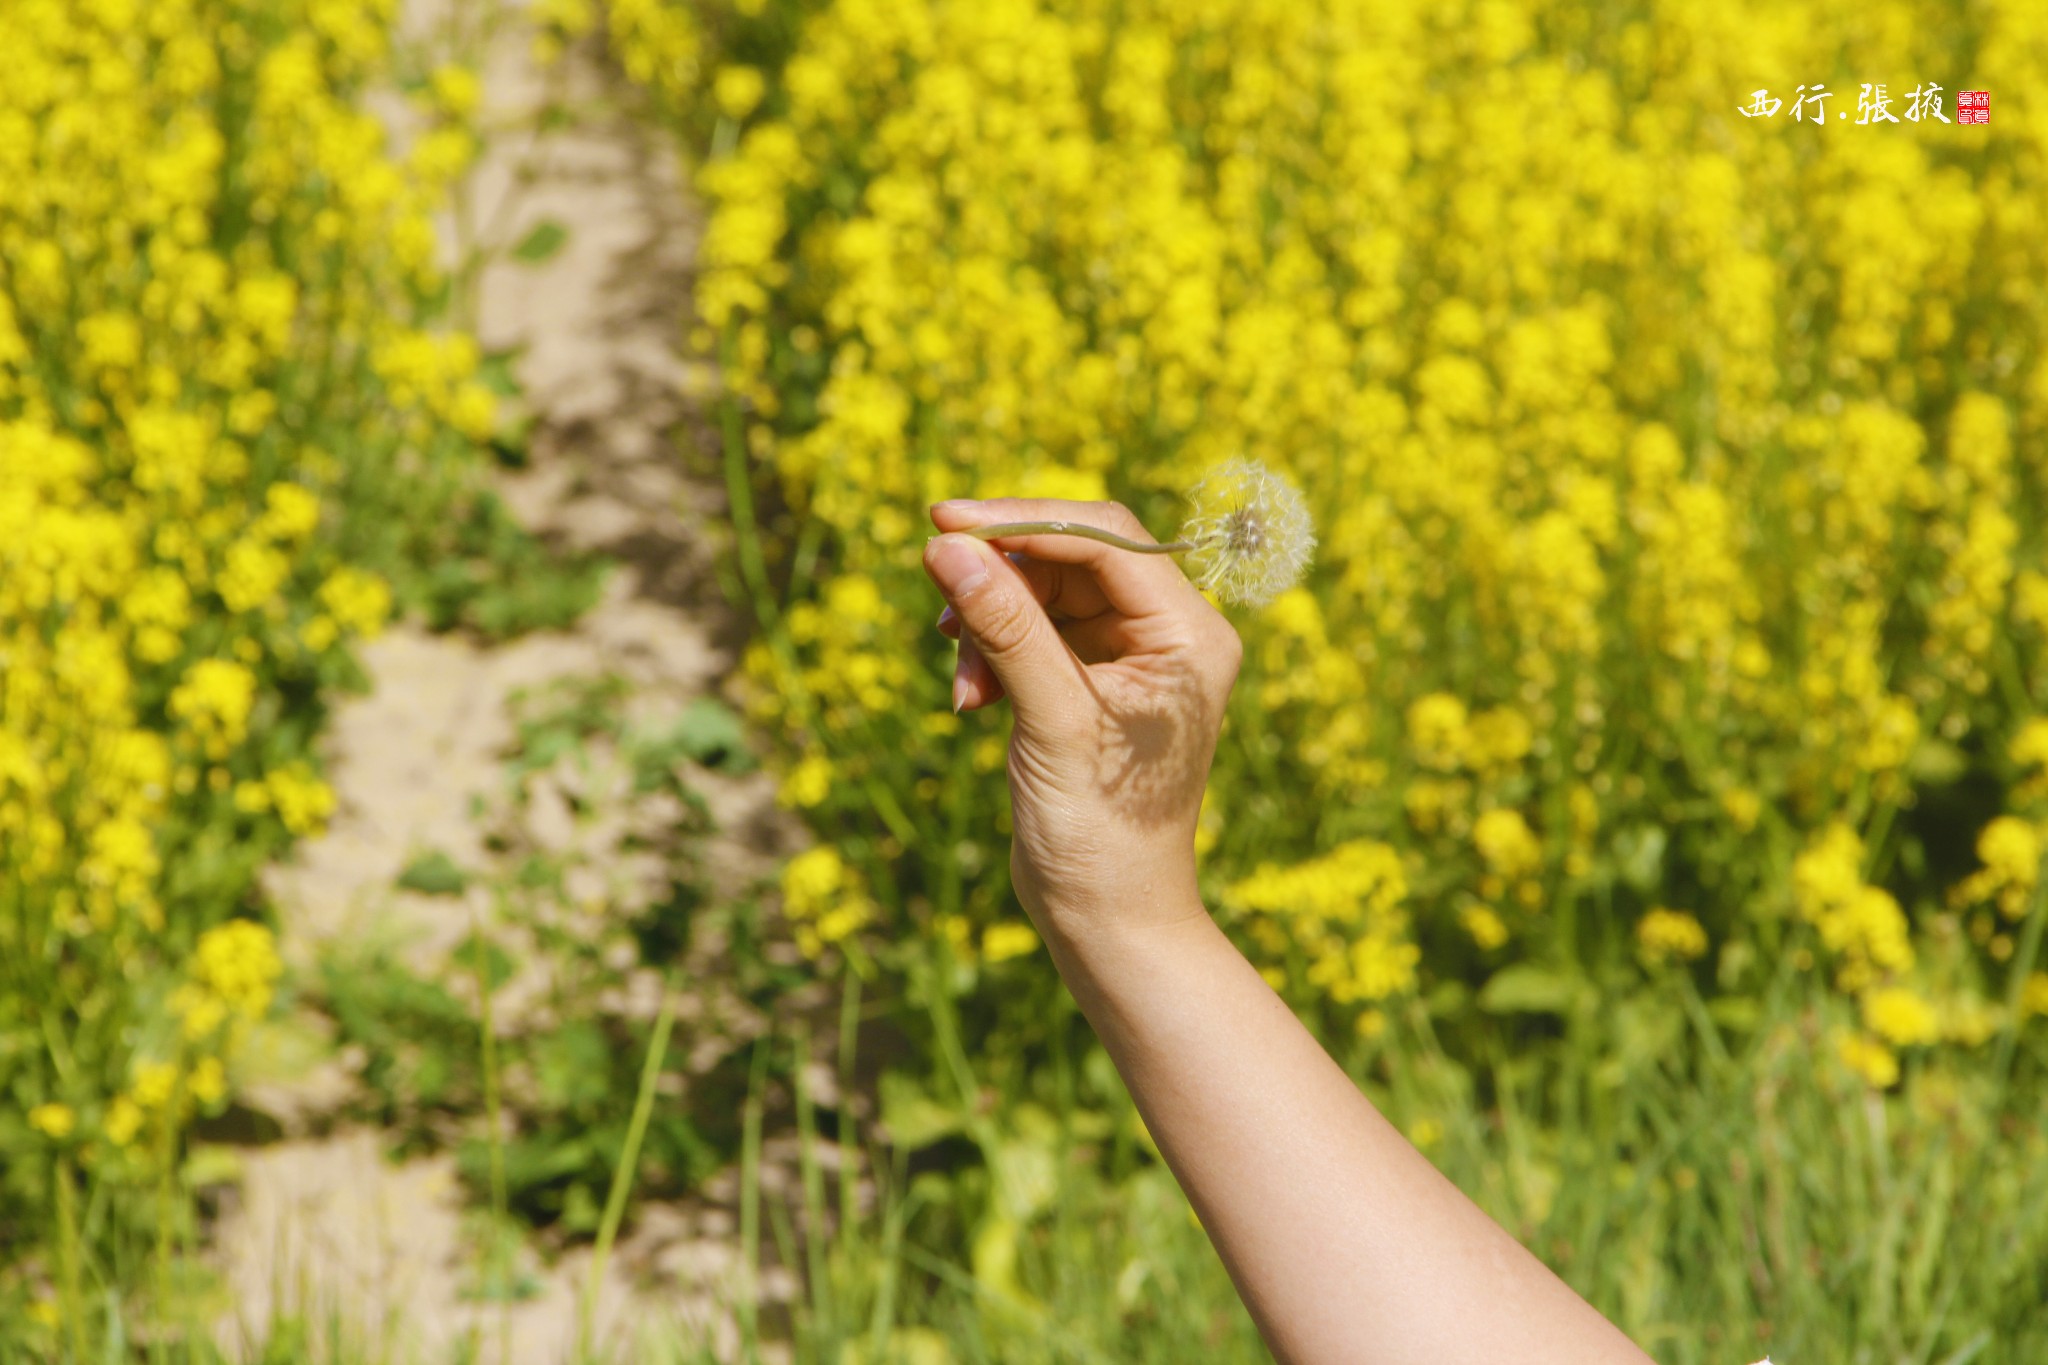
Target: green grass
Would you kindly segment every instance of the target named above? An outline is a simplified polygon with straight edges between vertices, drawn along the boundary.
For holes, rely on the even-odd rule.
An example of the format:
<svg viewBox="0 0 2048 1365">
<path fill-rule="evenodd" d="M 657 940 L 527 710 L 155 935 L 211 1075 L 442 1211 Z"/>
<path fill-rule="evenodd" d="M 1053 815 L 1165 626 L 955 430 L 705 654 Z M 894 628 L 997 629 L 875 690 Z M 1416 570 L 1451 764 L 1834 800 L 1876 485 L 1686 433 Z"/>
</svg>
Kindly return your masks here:
<svg viewBox="0 0 2048 1365">
<path fill-rule="evenodd" d="M 1891 1097 L 1865 1091 L 1828 1060 L 1823 1022 L 1795 992 L 1745 1036 L 1670 1041 L 1629 1072 L 1582 1062 L 1611 1031 L 1632 1026 L 1625 1007 L 1550 1029 L 1532 1019 L 1528 1048 L 1467 1070 L 1441 1050 L 1419 1001 L 1349 1059 L 1371 1095 L 1464 1188 L 1667 1365 L 1745 1365 L 1769 1352 L 1776 1361 L 1898 1365 L 2018 1365 L 2048 1356 L 2048 1148 L 2039 1108 L 1994 1121 L 1989 1074 L 1912 1068 Z M 945 1084 L 997 1085 L 985 1108 L 891 1146 L 875 1123 L 822 1109 L 802 1085 L 799 1054 L 838 1060 L 844 1085 L 857 1075 L 859 997 L 848 991 L 836 1038 L 783 1031 L 754 1045 L 740 1154 L 742 1259 L 794 1267 L 802 1289 L 793 1305 L 760 1302 L 747 1276 L 729 1291 L 751 1363 L 775 1343 L 796 1365 L 1240 1361 L 1269 1359 L 1171 1176 L 1138 1138 L 1129 1116 L 1084 1097 L 1105 1081 L 1106 1059 L 1090 1045 L 1026 1071 L 981 1073 L 973 1050 L 952 1050 Z M 171 1333 L 133 1321 L 88 1286 L 91 1310 L 76 1332 L 29 1326 L 0 1330 L 0 1362 L 214 1362 L 192 1319 Z M 269 1326 L 270 1360 L 405 1361 L 403 1323 L 384 1342 L 351 1341 L 343 1323 L 283 1316 Z M 576 1363 L 714 1359 L 708 1344 L 663 1326 L 652 1340 L 595 1341 Z M 765 1194 L 763 1135 L 795 1132 L 801 1157 L 789 1201 Z M 843 1124 L 877 1187 L 870 1203 L 833 1177 L 824 1148 Z M 177 1252 L 170 1279 L 201 1280 Z"/>
</svg>

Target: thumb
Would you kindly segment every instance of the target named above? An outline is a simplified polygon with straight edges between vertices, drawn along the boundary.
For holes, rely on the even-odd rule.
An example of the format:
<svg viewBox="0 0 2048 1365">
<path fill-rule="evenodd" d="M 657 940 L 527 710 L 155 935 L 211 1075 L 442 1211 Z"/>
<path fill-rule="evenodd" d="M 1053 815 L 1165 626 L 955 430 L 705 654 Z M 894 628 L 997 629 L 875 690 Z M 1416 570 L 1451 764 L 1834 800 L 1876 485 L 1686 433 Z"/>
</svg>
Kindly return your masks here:
<svg viewBox="0 0 2048 1365">
<path fill-rule="evenodd" d="M 983 540 L 963 533 L 937 535 L 925 546 L 924 565 L 1016 707 L 1020 720 L 1041 717 L 1063 710 L 1076 685 L 1076 661 L 1017 567 Z"/>
</svg>

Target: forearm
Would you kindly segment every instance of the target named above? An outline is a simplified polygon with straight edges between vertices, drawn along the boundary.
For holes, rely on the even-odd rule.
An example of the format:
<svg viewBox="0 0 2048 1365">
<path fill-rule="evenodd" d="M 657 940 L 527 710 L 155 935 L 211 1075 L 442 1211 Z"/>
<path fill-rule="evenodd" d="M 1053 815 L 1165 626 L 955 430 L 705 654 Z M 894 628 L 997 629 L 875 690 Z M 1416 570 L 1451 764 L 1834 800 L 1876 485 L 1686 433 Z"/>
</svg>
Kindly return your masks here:
<svg viewBox="0 0 2048 1365">
<path fill-rule="evenodd" d="M 1048 926 L 1048 943 L 1059 969 L 1122 1074 L 1150 1130 L 1213 1241 L 1275 1356 L 1287 1365 L 1455 1365 L 1459 1362 L 1555 1362 L 1559 1365 L 1642 1365 L 1648 1358 L 1440 1174 L 1369 1102 L 1191 897 L 1184 915 L 1140 929 L 1119 930 L 1117 916 L 1092 916 L 1079 927 Z"/>
</svg>

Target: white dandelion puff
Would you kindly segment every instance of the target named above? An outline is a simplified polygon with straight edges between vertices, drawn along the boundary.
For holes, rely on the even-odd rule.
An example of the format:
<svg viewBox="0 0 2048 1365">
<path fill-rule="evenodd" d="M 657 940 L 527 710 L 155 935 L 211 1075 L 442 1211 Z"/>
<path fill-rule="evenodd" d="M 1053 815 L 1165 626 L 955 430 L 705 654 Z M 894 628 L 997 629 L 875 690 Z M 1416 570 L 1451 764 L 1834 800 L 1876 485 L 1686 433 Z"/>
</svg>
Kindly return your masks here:
<svg viewBox="0 0 2048 1365">
<path fill-rule="evenodd" d="M 972 528 L 966 533 L 982 539 L 1040 534 L 1068 534 L 1091 539 L 1136 553 L 1189 553 L 1195 585 L 1230 603 L 1261 607 L 1300 581 L 1310 562 L 1317 542 L 1309 509 L 1301 492 L 1265 464 L 1238 458 L 1215 469 L 1185 495 L 1193 507 L 1176 542 L 1140 543 L 1097 527 L 1062 520 L 1007 523 Z"/>
<path fill-rule="evenodd" d="M 1311 559 L 1317 542 L 1308 506 L 1301 492 L 1263 464 L 1239 458 L 1219 467 L 1188 494 L 1194 509 L 1180 531 L 1180 540 L 1194 546 L 1190 561 L 1198 588 L 1215 591 L 1224 600 L 1253 607 L 1264 605 L 1299 582 Z"/>
</svg>

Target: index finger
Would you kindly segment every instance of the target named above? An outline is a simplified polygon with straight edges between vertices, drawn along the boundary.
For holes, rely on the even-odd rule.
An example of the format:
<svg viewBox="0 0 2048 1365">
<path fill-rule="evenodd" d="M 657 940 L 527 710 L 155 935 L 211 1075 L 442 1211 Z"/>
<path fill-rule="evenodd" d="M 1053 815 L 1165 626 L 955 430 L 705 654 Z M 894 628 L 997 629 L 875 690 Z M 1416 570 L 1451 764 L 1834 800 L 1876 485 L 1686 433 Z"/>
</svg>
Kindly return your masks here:
<svg viewBox="0 0 2048 1365">
<path fill-rule="evenodd" d="M 1081 566 L 1090 572 L 1109 606 L 1128 617 L 1154 616 L 1178 610 L 1199 596 L 1170 554 L 1132 552 L 1080 536 L 1055 533 L 1001 535 L 999 548 L 1057 564 Z M 1014 522 L 1055 520 L 1098 528 L 1140 543 L 1159 543 L 1124 505 L 1114 501 L 1094 502 L 1054 499 L 997 498 L 940 502 L 930 508 L 933 523 L 943 532 Z"/>
</svg>

